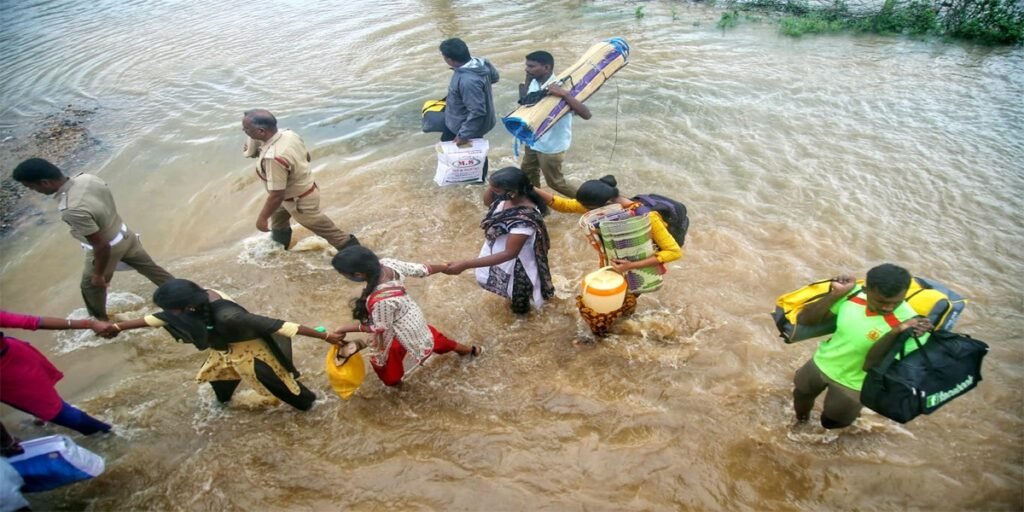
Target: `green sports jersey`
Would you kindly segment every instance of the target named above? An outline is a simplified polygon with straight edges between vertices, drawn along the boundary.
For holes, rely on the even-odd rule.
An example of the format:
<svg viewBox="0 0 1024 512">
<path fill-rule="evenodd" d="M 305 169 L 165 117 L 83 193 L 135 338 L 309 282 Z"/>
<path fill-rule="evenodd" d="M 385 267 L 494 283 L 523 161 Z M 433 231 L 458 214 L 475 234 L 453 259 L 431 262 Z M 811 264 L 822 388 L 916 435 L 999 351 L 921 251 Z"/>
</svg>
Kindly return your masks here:
<svg viewBox="0 0 1024 512">
<path fill-rule="evenodd" d="M 880 315 L 869 311 L 866 305 L 866 297 L 862 290 L 854 296 L 848 296 L 836 302 L 829 310 L 837 317 L 837 328 L 832 337 L 820 344 L 813 358 L 815 363 L 822 372 L 832 380 L 857 391 L 861 390 L 866 374 L 862 368 L 868 352 L 874 344 L 900 323 L 919 314 L 905 301 L 898 306 L 891 315 Z M 911 337 L 905 344 L 905 350 L 909 353 L 918 346 Z M 922 343 L 926 342 L 929 334 L 919 337 Z"/>
</svg>

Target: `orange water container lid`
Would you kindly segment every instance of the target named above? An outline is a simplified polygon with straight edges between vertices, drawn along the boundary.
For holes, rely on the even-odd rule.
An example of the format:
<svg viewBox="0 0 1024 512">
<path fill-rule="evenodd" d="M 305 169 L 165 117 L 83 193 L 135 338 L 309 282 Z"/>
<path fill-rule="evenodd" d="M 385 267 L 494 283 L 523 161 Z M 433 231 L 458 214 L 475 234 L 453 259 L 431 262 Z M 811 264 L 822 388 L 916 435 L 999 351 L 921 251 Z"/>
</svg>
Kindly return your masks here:
<svg viewBox="0 0 1024 512">
<path fill-rule="evenodd" d="M 583 283 L 584 293 L 587 293 L 600 296 L 613 296 L 624 292 L 627 288 L 627 283 L 624 277 L 620 274 L 606 267 L 588 274 L 584 278 Z"/>
</svg>

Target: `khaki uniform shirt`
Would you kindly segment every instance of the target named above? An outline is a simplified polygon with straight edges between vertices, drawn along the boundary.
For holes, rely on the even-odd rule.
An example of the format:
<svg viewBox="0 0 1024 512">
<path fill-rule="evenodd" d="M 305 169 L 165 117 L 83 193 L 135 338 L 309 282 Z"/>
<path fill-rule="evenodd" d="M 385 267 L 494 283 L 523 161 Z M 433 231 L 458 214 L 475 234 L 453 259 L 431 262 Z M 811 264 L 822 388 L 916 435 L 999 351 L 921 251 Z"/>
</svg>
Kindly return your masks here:
<svg viewBox="0 0 1024 512">
<path fill-rule="evenodd" d="M 117 212 L 114 200 L 106 183 L 94 175 L 82 174 L 68 180 L 56 193 L 61 219 L 69 225 L 71 236 L 83 243 L 88 243 L 86 236 L 101 233 L 102 237 L 109 242 L 120 232 L 123 222 Z"/>
<path fill-rule="evenodd" d="M 281 130 L 270 139 L 261 145 L 257 170 L 257 175 L 264 181 L 267 192 L 285 190 L 285 199 L 291 199 L 299 196 L 310 190 L 314 184 L 314 179 L 310 169 L 311 158 L 300 136 L 289 130 Z"/>
</svg>

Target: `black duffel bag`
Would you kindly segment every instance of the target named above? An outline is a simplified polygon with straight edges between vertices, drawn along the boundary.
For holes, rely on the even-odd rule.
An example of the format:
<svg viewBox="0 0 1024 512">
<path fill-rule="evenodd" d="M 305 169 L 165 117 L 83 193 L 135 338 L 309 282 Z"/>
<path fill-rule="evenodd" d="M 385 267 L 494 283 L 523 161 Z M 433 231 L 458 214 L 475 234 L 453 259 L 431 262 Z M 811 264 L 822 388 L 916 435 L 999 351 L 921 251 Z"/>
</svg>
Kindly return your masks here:
<svg viewBox="0 0 1024 512">
<path fill-rule="evenodd" d="M 905 341 L 912 331 L 908 329 L 905 333 L 901 334 L 895 345 L 880 363 L 868 370 L 860 396 L 863 405 L 886 417 L 901 423 L 906 423 L 921 414 L 930 414 L 955 398 L 974 388 L 982 380 L 981 363 L 988 350 L 988 345 L 967 335 L 941 330 L 933 332 L 927 342 L 922 345 L 915 335 L 918 349 L 908 354 L 904 353 Z"/>
</svg>

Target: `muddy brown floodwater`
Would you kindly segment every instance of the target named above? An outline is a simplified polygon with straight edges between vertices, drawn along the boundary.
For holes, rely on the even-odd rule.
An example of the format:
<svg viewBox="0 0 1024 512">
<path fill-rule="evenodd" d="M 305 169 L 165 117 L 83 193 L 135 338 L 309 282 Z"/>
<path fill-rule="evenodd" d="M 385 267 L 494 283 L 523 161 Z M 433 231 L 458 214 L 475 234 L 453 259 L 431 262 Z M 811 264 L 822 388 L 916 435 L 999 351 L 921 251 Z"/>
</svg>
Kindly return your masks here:
<svg viewBox="0 0 1024 512">
<path fill-rule="evenodd" d="M 0 15 L 0 127 L 31 138 L 63 104 L 86 111 L 86 134 L 102 142 L 75 169 L 96 173 L 110 185 L 124 220 L 142 236 L 148 253 L 175 274 L 227 292 L 251 310 L 316 326 L 350 322 L 349 302 L 361 289 L 330 269 L 331 248 L 301 229 L 295 251 L 281 252 L 253 224 L 266 195 L 241 151 L 243 110 L 266 106 L 309 144 L 325 213 L 380 255 L 434 263 L 477 255 L 482 240 L 480 186 L 437 187 L 433 184 L 435 135 L 418 132 L 421 102 L 443 96 L 450 74 L 436 50 L 441 39 L 458 35 L 495 64 L 504 78 L 494 88 L 498 112 L 512 111 L 526 53 L 546 48 L 561 69 L 599 40 L 622 36 L 632 45 L 631 62 L 587 102 L 594 118 L 576 121 L 564 171 L 574 183 L 612 173 L 627 194 L 658 192 L 686 203 L 692 220 L 683 259 L 670 264 L 664 288 L 640 299 L 636 314 L 598 345 L 576 346 L 580 324 L 574 301 L 580 281 L 598 262 L 571 214 L 547 217 L 557 296 L 538 313 L 513 318 L 503 301 L 479 289 L 470 273 L 410 280 L 409 291 L 434 325 L 457 340 L 487 347 L 479 360 L 439 357 L 398 389 L 386 389 L 372 375 L 348 403 L 336 398 L 325 379 L 323 343 L 307 339 L 295 341 L 296 365 L 320 399 L 309 413 L 261 405 L 248 390 L 225 408 L 193 380 L 204 356 L 160 331 L 132 331 L 110 342 L 81 333 L 17 333 L 44 351 L 66 375 L 59 388 L 67 400 L 116 425 L 117 435 L 74 439 L 107 459 L 107 471 L 99 478 L 29 497 L 39 510 L 1021 510 L 1024 506 L 1024 372 L 1022 262 L 1024 234 L 1024 48 L 982 47 L 952 42 L 861 35 L 785 38 L 770 20 L 748 21 L 723 33 L 714 26 L 722 12 L 704 4 L 646 1 L 642 19 L 627 2 L 402 0 L 327 2 L 148 2 L 47 0 L 6 4 Z M 971 299 L 956 328 L 991 344 L 978 388 L 934 413 L 902 426 L 870 413 L 839 435 L 790 431 L 792 375 L 811 355 L 817 342 L 783 345 L 768 316 L 778 295 L 842 271 L 859 275 L 887 260 L 945 284 Z M 63 317 L 84 315 L 78 289 L 82 255 L 49 202 L 29 195 L 39 212 L 0 241 L 0 305 L 6 309 Z M 151 312 L 152 284 L 134 273 L 115 275 L 109 307 L 119 319 Z M 516 164 L 511 137 L 500 126 L 490 133 L 492 168 Z M 5 405 L 1 420 L 25 439 L 68 430 L 35 426 Z"/>
</svg>

